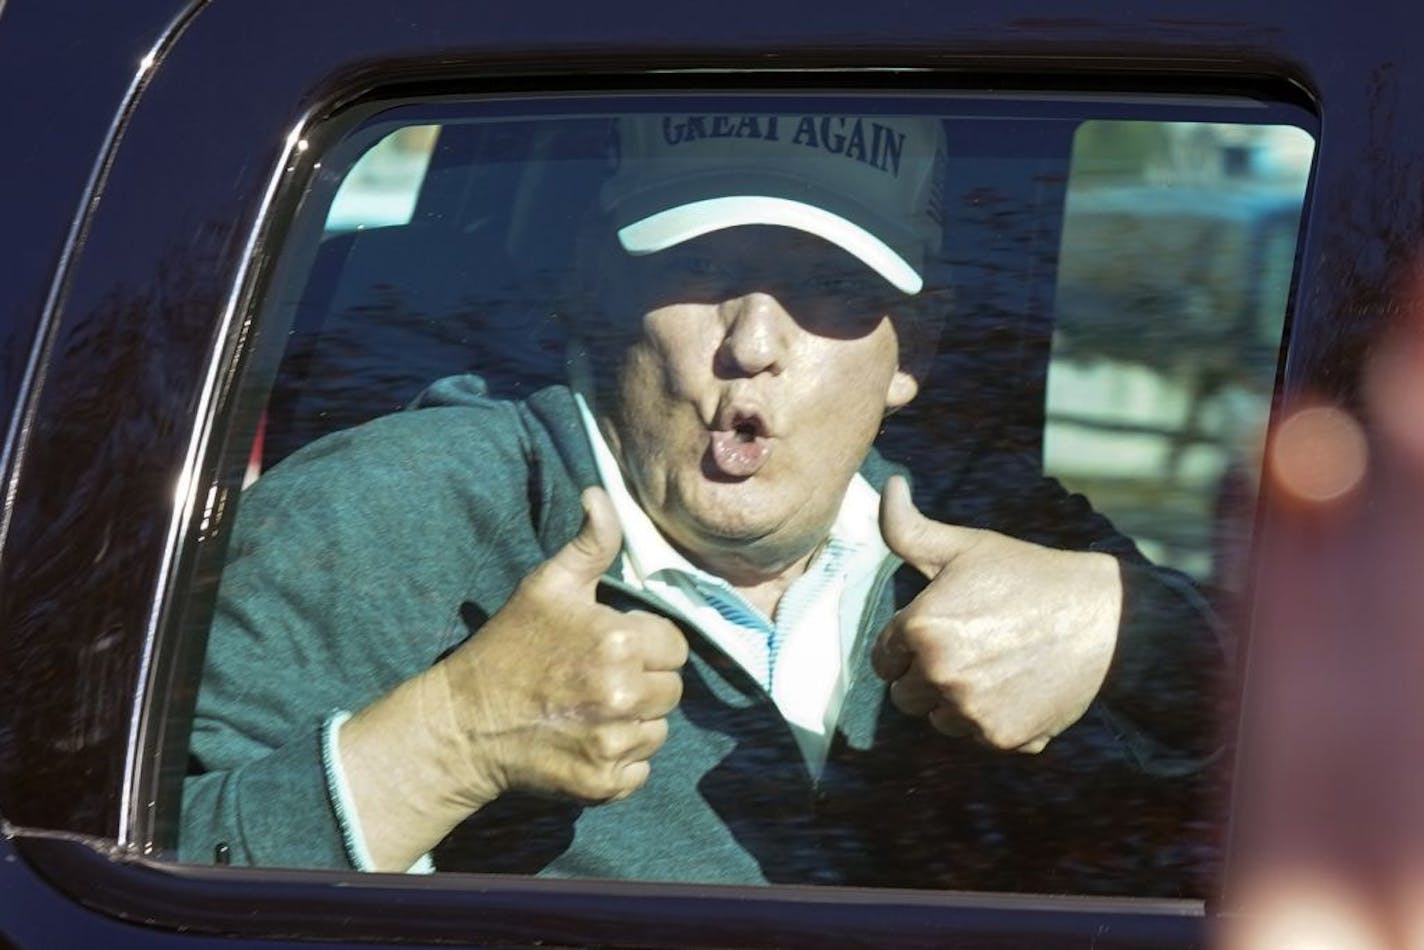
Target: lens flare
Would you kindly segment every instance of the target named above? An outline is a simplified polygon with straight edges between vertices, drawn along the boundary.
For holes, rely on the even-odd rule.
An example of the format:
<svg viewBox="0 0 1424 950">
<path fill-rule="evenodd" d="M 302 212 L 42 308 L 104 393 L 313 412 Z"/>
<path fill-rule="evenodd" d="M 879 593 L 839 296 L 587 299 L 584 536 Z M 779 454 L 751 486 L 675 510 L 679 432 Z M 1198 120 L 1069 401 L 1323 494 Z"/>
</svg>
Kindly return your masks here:
<svg viewBox="0 0 1424 950">
<path fill-rule="evenodd" d="M 1270 470 L 1274 484 L 1281 490 L 1300 501 L 1312 504 L 1324 504 L 1341 498 L 1357 487 L 1364 479 L 1368 466 L 1369 449 L 1363 430 L 1353 416 L 1341 409 L 1330 406 L 1314 406 L 1295 411 L 1277 429 L 1269 451 Z"/>
</svg>

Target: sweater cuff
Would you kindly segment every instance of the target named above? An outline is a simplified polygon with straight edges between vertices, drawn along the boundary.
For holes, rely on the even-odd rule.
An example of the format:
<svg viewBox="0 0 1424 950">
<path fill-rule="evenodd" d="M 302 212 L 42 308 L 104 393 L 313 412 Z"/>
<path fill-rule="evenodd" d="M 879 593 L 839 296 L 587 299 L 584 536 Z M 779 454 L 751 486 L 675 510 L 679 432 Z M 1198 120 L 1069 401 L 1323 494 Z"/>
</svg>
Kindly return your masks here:
<svg viewBox="0 0 1424 950">
<path fill-rule="evenodd" d="M 1175 572 L 1120 560 L 1123 585 L 1123 608 L 1116 653 L 1100 698 L 1107 721 L 1143 769 L 1151 774 L 1174 775 L 1197 771 L 1220 753 L 1222 705 L 1228 673 L 1222 628 L 1209 605 L 1190 582 Z"/>
<path fill-rule="evenodd" d="M 341 710 L 331 714 L 324 724 L 321 749 L 328 790 L 349 861 L 356 870 L 367 872 L 376 871 L 370 854 L 341 761 L 338 743 L 340 727 L 352 717 L 350 712 Z M 405 873 L 428 874 L 435 870 L 431 855 L 427 853 L 416 860 Z"/>
</svg>

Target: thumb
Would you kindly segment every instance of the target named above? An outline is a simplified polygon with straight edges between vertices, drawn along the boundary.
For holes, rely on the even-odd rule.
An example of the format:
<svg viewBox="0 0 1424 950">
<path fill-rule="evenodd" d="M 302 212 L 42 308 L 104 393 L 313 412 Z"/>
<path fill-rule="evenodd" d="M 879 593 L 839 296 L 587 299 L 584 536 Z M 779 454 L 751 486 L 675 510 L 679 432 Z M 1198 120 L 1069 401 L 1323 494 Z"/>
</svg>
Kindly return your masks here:
<svg viewBox="0 0 1424 950">
<path fill-rule="evenodd" d="M 545 564 L 546 571 L 555 574 L 561 582 L 579 586 L 591 586 L 611 566 L 621 550 L 622 532 L 610 500 L 602 487 L 589 487 L 580 495 L 585 517 L 579 532 Z"/>
<path fill-rule="evenodd" d="M 907 484 L 903 477 L 896 475 L 888 480 L 882 493 L 879 514 L 880 531 L 890 550 L 930 579 L 935 577 L 957 556 L 973 544 L 978 534 L 978 530 L 938 522 L 922 514 L 914 504 Z"/>
</svg>

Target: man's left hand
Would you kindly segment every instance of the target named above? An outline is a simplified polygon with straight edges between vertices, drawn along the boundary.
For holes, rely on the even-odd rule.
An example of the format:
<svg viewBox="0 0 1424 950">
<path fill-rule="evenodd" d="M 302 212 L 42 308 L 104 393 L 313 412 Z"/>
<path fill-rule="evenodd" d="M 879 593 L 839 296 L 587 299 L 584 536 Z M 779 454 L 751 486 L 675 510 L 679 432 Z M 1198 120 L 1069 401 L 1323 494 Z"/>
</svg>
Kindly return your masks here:
<svg viewBox="0 0 1424 950">
<path fill-rule="evenodd" d="M 1015 539 L 995 532 L 939 523 L 917 511 L 904 480 L 896 476 L 887 483 L 880 506 L 880 529 L 890 549 L 923 574 L 930 583 L 910 604 L 898 611 L 880 635 L 871 658 L 877 675 L 889 682 L 892 702 L 907 715 L 926 716 L 937 730 L 951 736 L 973 736 L 995 748 L 1035 753 L 1081 717 L 1103 684 L 1114 653 L 1122 603 L 1122 583 L 1117 559 L 1103 553 L 1063 551 Z"/>
</svg>

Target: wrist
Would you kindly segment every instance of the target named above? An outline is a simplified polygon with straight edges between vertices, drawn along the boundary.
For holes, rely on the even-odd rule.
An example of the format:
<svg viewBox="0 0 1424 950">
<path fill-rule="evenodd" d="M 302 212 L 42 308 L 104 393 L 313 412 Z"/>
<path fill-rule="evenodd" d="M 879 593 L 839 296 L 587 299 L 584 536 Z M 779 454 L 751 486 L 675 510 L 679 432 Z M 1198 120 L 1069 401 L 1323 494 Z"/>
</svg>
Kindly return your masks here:
<svg viewBox="0 0 1424 950">
<path fill-rule="evenodd" d="M 441 774 L 450 779 L 444 791 L 452 803 L 469 813 L 478 810 L 509 789 L 508 770 L 498 754 L 498 743 L 489 740 L 496 732 L 491 728 L 481 728 L 479 703 L 461 701 L 451 679 L 457 674 L 452 666 L 462 659 L 458 654 L 438 663 L 419 678 L 417 683 L 420 718 L 428 733 L 428 755 Z"/>
<path fill-rule="evenodd" d="M 337 753 L 374 868 L 381 870 L 404 870 L 439 843 L 456 825 L 498 795 L 498 787 L 484 778 L 483 771 L 464 759 L 464 744 L 454 738 L 454 712 L 450 707 L 450 692 L 438 665 L 405 683 L 351 717 L 338 732 Z"/>
</svg>

